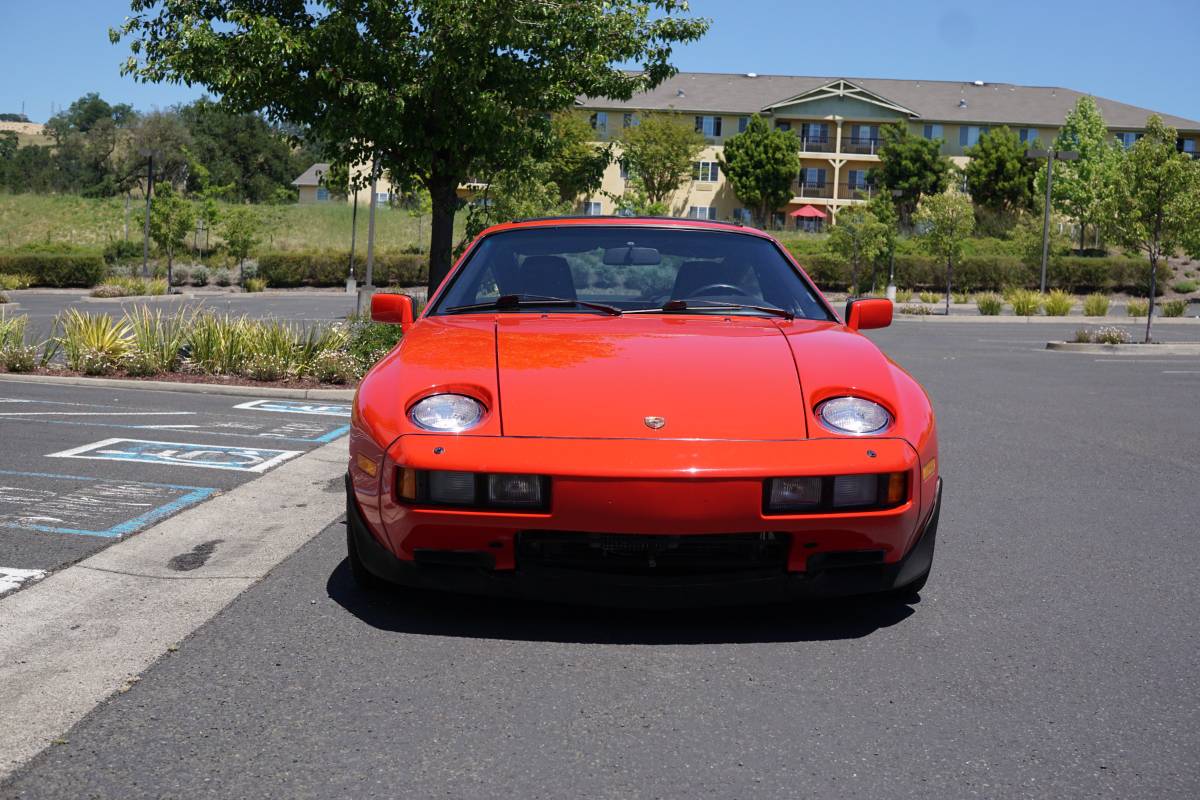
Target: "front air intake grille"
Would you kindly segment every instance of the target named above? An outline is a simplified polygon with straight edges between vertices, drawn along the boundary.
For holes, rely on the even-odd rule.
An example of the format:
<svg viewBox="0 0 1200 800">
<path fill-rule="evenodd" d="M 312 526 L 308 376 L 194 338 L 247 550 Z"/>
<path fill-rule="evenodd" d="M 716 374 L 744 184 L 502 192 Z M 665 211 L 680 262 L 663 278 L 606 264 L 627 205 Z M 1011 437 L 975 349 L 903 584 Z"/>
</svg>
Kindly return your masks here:
<svg viewBox="0 0 1200 800">
<path fill-rule="evenodd" d="M 518 568 L 533 566 L 601 573 L 651 575 L 687 575 L 776 572 L 785 570 L 790 546 L 790 534 L 774 532 L 692 535 L 654 535 L 543 531 L 525 531 L 517 535 L 516 554 Z"/>
</svg>

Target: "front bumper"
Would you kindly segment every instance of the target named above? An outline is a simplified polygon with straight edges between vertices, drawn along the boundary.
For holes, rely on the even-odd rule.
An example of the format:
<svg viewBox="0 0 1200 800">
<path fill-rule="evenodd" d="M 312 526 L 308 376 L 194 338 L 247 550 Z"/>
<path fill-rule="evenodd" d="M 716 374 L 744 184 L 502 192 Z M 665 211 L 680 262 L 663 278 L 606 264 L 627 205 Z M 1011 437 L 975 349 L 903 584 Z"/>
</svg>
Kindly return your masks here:
<svg viewBox="0 0 1200 800">
<path fill-rule="evenodd" d="M 676 607 L 781 602 L 805 598 L 850 596 L 878 593 L 904 587 L 925 575 L 932 565 L 941 501 L 941 478 L 937 479 L 934 497 L 910 547 L 885 563 L 862 564 L 860 559 L 840 557 L 864 552 L 827 550 L 808 558 L 806 571 L 798 572 L 785 569 L 752 573 L 654 575 L 610 573 L 518 563 L 499 570 L 496 557 L 486 550 L 418 550 L 413 559 L 400 559 L 372 535 L 355 498 L 354 484 L 347 476 L 347 523 L 349 540 L 363 566 L 379 578 L 399 585 L 483 595 L 539 598 L 594 605 Z"/>
</svg>

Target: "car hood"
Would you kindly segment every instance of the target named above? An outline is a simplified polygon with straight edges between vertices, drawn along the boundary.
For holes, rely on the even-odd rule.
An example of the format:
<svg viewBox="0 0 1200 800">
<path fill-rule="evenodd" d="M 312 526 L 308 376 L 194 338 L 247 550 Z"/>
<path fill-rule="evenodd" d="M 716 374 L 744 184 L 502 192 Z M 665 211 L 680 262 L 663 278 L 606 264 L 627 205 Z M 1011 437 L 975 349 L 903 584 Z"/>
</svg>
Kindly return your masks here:
<svg viewBox="0 0 1200 800">
<path fill-rule="evenodd" d="M 505 436 L 702 439 L 799 439 L 807 435 L 804 398 L 789 340 L 774 320 L 742 317 L 618 317 L 545 315 L 500 316 L 495 327 L 499 406 Z"/>
</svg>

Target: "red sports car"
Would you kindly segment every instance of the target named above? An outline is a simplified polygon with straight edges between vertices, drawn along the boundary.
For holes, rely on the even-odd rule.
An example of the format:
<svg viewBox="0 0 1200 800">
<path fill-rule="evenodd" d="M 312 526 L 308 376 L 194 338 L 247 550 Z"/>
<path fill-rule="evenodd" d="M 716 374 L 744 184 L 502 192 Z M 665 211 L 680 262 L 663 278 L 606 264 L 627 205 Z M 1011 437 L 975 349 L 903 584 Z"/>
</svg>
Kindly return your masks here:
<svg viewBox="0 0 1200 800">
<path fill-rule="evenodd" d="M 364 379 L 354 402 L 347 487 L 349 564 L 358 583 L 372 588 L 391 583 L 475 593 L 529 595 L 581 602 L 680 605 L 879 593 L 899 602 L 914 602 L 931 569 L 940 504 L 935 418 L 923 388 L 858 331 L 890 325 L 893 306 L 882 298 L 851 301 L 840 317 L 784 248 L 765 233 L 735 225 L 690 220 L 594 217 L 535 220 L 492 227 L 476 238 L 416 320 L 409 296 L 375 294 L 372 317 L 404 327 L 404 339 Z"/>
</svg>

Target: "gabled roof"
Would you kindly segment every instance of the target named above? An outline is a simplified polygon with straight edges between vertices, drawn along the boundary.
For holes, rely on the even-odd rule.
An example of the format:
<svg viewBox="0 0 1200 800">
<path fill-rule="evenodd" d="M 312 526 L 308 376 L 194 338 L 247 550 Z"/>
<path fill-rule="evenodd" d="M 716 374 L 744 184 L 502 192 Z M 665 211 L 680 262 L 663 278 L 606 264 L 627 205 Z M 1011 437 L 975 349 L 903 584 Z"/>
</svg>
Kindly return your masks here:
<svg viewBox="0 0 1200 800">
<path fill-rule="evenodd" d="M 625 102 L 600 98 L 579 98 L 582 107 L 604 110 L 672 110 L 691 113 L 751 115 L 842 82 L 881 102 L 907 110 L 918 118 L 933 122 L 993 124 L 1057 127 L 1084 92 L 1056 87 L 1023 86 L 1005 83 L 977 83 L 970 81 L 932 81 L 845 77 L 818 77 L 681 72 L 656 87 Z M 1200 122 L 1100 97 L 1094 97 L 1108 126 L 1115 129 L 1141 129 L 1150 115 L 1158 112 L 1166 124 L 1187 131 L 1200 131 Z"/>
<path fill-rule="evenodd" d="M 896 104 L 845 79 L 840 79 L 807 91 L 794 97 L 783 100 L 763 108 L 763 112 L 771 112 L 785 107 L 828 98 L 854 98 L 895 112 L 913 117 L 919 116 L 916 112 Z"/>
<path fill-rule="evenodd" d="M 321 179 L 325 173 L 329 171 L 330 163 L 314 163 L 298 177 L 292 181 L 292 185 L 299 187 L 308 186 L 317 186 L 321 185 Z"/>
</svg>

